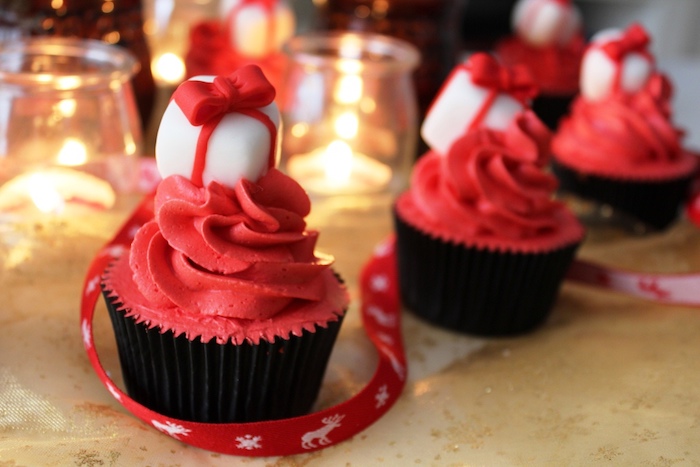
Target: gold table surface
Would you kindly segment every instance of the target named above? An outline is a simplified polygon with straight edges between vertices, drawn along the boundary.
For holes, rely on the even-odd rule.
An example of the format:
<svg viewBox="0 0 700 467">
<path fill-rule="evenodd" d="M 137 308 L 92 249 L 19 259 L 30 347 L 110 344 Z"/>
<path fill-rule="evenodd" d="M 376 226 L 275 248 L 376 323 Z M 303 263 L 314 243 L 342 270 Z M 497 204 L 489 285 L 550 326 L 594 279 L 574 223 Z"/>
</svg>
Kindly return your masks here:
<svg viewBox="0 0 700 467">
<path fill-rule="evenodd" d="M 0 274 L 0 322 L 4 331 L 0 342 L 0 466 L 71 465 L 87 466 L 276 465 L 592 465 L 700 465 L 700 374 L 697 361 L 700 354 L 700 309 L 656 304 L 606 291 L 565 283 L 550 319 L 538 331 L 515 338 L 487 339 L 455 334 L 425 324 L 408 313 L 401 314 L 409 367 L 408 381 L 402 396 L 385 417 L 352 439 L 318 452 L 282 458 L 248 458 L 222 455 L 187 446 L 147 426 L 124 410 L 97 379 L 82 348 L 78 311 L 83 274 L 92 255 L 115 230 L 136 200 L 128 199 L 115 210 L 95 217 L 27 225 L 19 237 L 4 230 L 0 253 L 5 265 Z M 338 402 L 355 393 L 373 372 L 377 357 L 362 331 L 356 305 L 358 272 L 376 244 L 392 230 L 386 203 L 382 208 L 345 210 L 334 205 L 332 217 L 319 208 L 309 222 L 321 229 L 320 248 L 336 256 L 338 271 L 346 278 L 355 299 L 334 351 L 318 406 Z M 612 265 L 647 271 L 686 272 L 700 269 L 700 230 L 683 219 L 665 233 L 636 237 L 591 231 L 578 256 Z M 118 360 L 106 313 L 100 313 L 95 324 L 95 340 L 105 366 L 119 382 Z"/>
</svg>

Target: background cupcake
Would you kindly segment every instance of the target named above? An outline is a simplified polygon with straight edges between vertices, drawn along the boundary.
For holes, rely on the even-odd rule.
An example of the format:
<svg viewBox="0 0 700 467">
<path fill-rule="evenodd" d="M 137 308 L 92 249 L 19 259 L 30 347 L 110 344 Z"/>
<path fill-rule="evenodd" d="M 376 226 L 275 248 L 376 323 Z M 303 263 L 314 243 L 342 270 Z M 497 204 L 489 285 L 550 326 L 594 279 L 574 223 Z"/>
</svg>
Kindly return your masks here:
<svg viewBox="0 0 700 467">
<path fill-rule="evenodd" d="M 508 66 L 519 64 L 527 66 L 540 91 L 532 104 L 532 109 L 551 129 L 555 129 L 560 118 L 568 112 L 569 105 L 578 92 L 580 65 L 585 46 L 580 10 L 569 0 L 520 0 L 514 6 L 511 18 L 514 34 L 498 42 L 495 49 L 498 56 Z"/>
<path fill-rule="evenodd" d="M 200 75 L 226 75 L 247 64 L 254 64 L 260 67 L 276 89 L 280 89 L 286 62 L 281 46 L 295 33 L 296 19 L 293 11 L 287 0 L 222 0 L 218 3 L 218 17 L 195 23 L 191 30 L 185 60 L 186 73 L 188 77 Z"/>
<path fill-rule="evenodd" d="M 273 89 L 258 67 L 247 66 L 226 77 L 203 77 L 183 83 L 176 91 L 163 116 L 156 145 L 157 164 L 163 178 L 154 199 L 155 218 L 139 229 L 129 251 L 106 270 L 102 286 L 114 327 L 126 389 L 131 397 L 154 411 L 179 419 L 206 422 L 243 422 L 291 417 L 308 412 L 316 399 L 327 362 L 348 303 L 347 291 L 330 268 L 333 258 L 314 252 L 317 232 L 306 230 L 304 218 L 310 211 L 309 197 L 297 183 L 274 168 L 278 115 Z"/>
<path fill-rule="evenodd" d="M 535 89 L 525 70 L 504 68 L 491 56 L 480 52 L 453 70 L 429 112 L 420 131 L 432 150 L 418 160 L 413 172 L 410 189 L 398 198 L 394 209 L 397 240 L 397 253 L 401 295 L 406 308 L 430 322 L 457 331 L 481 335 L 506 335 L 526 332 L 541 324 L 548 316 L 564 275 L 584 234 L 584 230 L 573 214 L 562 204 L 551 199 L 558 182 L 543 170 L 548 163 L 550 132 L 526 106 Z"/>
<path fill-rule="evenodd" d="M 697 158 L 682 147 L 683 132 L 673 125 L 671 107 L 672 87 L 667 77 L 656 68 L 654 58 L 649 49 L 650 38 L 642 26 L 635 24 L 624 30 L 608 30 L 598 33 L 593 39 L 584 57 L 581 73 L 581 93 L 574 103 L 570 115 L 564 118 L 552 142 L 553 158 L 553 169 L 560 180 L 562 190 L 613 208 L 654 229 L 665 229 L 678 217 L 680 204 L 686 199 L 690 184 L 697 170 Z"/>
</svg>

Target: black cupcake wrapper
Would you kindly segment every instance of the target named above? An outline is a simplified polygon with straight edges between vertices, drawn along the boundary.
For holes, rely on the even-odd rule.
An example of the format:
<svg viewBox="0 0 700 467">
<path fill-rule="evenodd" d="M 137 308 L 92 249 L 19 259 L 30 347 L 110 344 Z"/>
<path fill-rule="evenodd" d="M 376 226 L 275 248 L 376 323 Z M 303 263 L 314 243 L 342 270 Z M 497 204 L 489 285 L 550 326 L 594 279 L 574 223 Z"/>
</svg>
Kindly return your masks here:
<svg viewBox="0 0 700 467">
<path fill-rule="evenodd" d="M 521 334 L 532 330 L 544 322 L 549 315 L 565 274 L 573 259 L 579 243 L 542 253 L 517 253 L 484 249 L 445 242 L 420 231 L 404 221 L 394 212 L 397 243 L 397 259 L 401 298 L 406 308 L 419 317 L 435 325 L 463 333 L 482 336 L 505 336 Z"/>
<path fill-rule="evenodd" d="M 575 195 L 581 198 L 607 205 L 657 230 L 662 230 L 668 227 L 679 217 L 681 205 L 687 198 L 695 172 L 687 176 L 667 181 L 644 181 L 622 180 L 581 173 L 554 160 L 551 162 L 552 171 L 559 180 L 561 191 Z"/>
<path fill-rule="evenodd" d="M 289 339 L 278 338 L 273 342 L 261 341 L 257 344 L 245 343 L 238 345 L 229 342 L 219 345 L 214 339 L 204 344 L 199 337 L 191 341 L 183 335 L 175 337 L 172 331 L 160 332 L 159 327 L 151 328 L 120 310 L 119 300 L 103 290 L 114 331 L 126 391 L 129 396 L 141 404 L 161 414 L 183 420 L 214 423 L 263 421 L 299 416 L 310 412 L 318 396 L 329 358 L 341 326 L 344 315 L 322 327 L 318 326 L 314 333 L 304 330 L 301 336 L 291 335 Z"/>
</svg>

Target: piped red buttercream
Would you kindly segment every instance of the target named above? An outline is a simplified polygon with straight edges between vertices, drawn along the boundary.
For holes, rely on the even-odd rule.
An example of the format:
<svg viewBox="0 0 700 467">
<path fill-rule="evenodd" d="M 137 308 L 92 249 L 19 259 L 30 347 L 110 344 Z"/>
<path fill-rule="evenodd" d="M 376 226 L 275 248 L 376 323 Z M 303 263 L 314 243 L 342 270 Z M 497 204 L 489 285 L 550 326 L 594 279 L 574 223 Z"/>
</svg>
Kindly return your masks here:
<svg viewBox="0 0 700 467">
<path fill-rule="evenodd" d="M 330 268 L 333 258 L 315 253 L 316 232 L 306 230 L 305 216 L 310 212 L 310 202 L 304 190 L 292 179 L 273 168 L 256 183 L 243 178 L 233 189 L 212 181 L 206 188 L 197 186 L 182 176 L 167 177 L 159 185 L 155 199 L 155 218 L 143 226 L 136 235 L 128 257 L 122 257 L 106 274 L 104 287 L 116 295 L 128 315 L 151 326 L 207 341 L 213 338 L 222 343 L 230 339 L 235 343 L 284 338 L 338 319 L 347 307 L 348 295 Z"/>
<path fill-rule="evenodd" d="M 576 35 L 567 45 L 552 44 L 544 46 L 533 46 L 517 36 L 507 37 L 497 44 L 496 53 L 503 62 L 509 66 L 518 64 L 526 66 L 531 73 L 535 82 L 543 95 L 571 95 L 576 94 L 579 88 L 579 78 L 581 62 L 586 45 L 583 35 Z"/>
<path fill-rule="evenodd" d="M 684 150 L 681 144 L 683 132 L 674 126 L 671 120 L 670 100 L 672 88 L 665 76 L 656 72 L 642 90 L 633 94 L 616 92 L 601 100 L 591 101 L 580 96 L 573 102 L 571 114 L 563 119 L 552 143 L 553 156 L 558 162 L 582 172 L 614 178 L 636 180 L 664 180 L 687 176 L 697 169 L 697 157 Z"/>
<path fill-rule="evenodd" d="M 418 160 L 413 172 L 410 190 L 402 195 L 397 202 L 397 210 L 402 219 L 421 230 L 446 241 L 499 250 L 526 252 L 546 251 L 580 241 L 584 233 L 583 228 L 572 213 L 561 203 L 552 198 L 557 185 L 556 179 L 544 170 L 549 158 L 549 130 L 528 110 L 517 116 L 504 132 L 483 127 L 474 128 L 454 143 L 446 157 L 431 151 Z"/>
</svg>

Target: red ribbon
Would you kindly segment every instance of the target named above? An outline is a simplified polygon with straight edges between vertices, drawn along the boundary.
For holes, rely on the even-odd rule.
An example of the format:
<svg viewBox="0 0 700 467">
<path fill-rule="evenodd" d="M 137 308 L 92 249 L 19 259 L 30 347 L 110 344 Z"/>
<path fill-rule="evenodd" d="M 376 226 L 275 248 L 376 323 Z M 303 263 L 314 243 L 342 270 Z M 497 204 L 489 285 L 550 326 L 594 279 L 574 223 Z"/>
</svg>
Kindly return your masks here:
<svg viewBox="0 0 700 467">
<path fill-rule="evenodd" d="M 493 57 L 486 53 L 476 53 L 470 57 L 468 61 L 463 65 L 466 70 L 470 72 L 472 82 L 480 86 L 499 92 L 507 93 L 524 104 L 536 95 L 538 91 L 530 73 L 526 67 L 517 65 L 512 67 L 505 66 L 501 64 Z"/>
<path fill-rule="evenodd" d="M 193 126 L 203 126 L 196 147 L 195 160 L 191 179 L 194 185 L 203 186 L 202 176 L 204 169 L 209 138 L 218 124 L 226 114 L 234 112 L 244 114 L 254 118 L 266 125 L 271 134 L 270 148 L 268 159 L 268 167 L 274 167 L 277 132 L 276 126 L 268 116 L 259 109 L 272 103 L 275 97 L 275 89 L 268 81 L 259 67 L 255 65 L 245 65 L 226 77 L 218 76 L 211 83 L 193 80 L 183 82 L 173 94 L 173 99 Z"/>
<path fill-rule="evenodd" d="M 648 46 L 650 39 L 646 31 L 641 25 L 634 23 L 626 29 L 621 37 L 603 44 L 600 48 L 612 59 L 618 63 L 629 53 L 634 52 L 644 55 L 645 57 L 652 58 L 648 50 Z"/>
<path fill-rule="evenodd" d="M 143 422 L 184 443 L 204 449 L 221 453 L 244 456 L 282 456 L 315 451 L 341 442 L 352 437 L 377 421 L 391 408 L 402 392 L 407 376 L 407 365 L 401 332 L 400 311 L 393 252 L 390 243 L 376 250 L 374 257 L 361 271 L 360 288 L 362 303 L 360 311 L 367 336 L 377 350 L 379 359 L 375 373 L 367 384 L 353 397 L 334 406 L 304 416 L 272 421 L 245 423 L 200 423 L 175 419 L 155 412 L 133 400 L 113 382 L 100 362 L 94 343 L 93 322 L 95 308 L 100 296 L 100 281 L 105 268 L 118 256 L 126 253 L 137 229 L 153 217 L 152 197 L 147 197 L 108 244 L 99 252 L 90 265 L 83 287 L 80 323 L 84 346 L 90 361 L 98 377 L 117 401 Z"/>
</svg>

